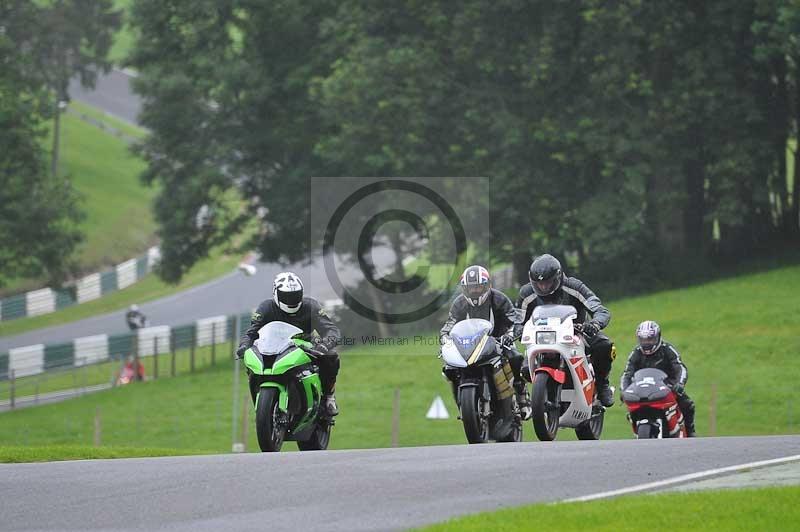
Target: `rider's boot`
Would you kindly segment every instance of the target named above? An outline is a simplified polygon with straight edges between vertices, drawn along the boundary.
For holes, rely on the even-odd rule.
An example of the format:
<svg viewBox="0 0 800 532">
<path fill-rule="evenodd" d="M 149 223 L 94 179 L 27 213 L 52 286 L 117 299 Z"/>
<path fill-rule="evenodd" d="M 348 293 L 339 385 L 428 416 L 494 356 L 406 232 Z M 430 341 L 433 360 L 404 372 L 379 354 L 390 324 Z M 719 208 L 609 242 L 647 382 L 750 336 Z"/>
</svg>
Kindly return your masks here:
<svg viewBox="0 0 800 532">
<path fill-rule="evenodd" d="M 517 379 L 514 383 L 514 387 L 516 395 L 517 404 L 518 404 L 522 420 L 528 420 L 531 416 L 531 405 L 529 395 L 524 381 Z"/>
<path fill-rule="evenodd" d="M 683 412 L 684 416 L 684 421 L 687 434 L 688 437 L 696 437 L 695 424 L 695 413 L 694 404 L 692 404 L 691 408 L 687 408 L 685 412 Z"/>
<path fill-rule="evenodd" d="M 598 375 L 596 383 L 597 385 L 597 395 L 599 400 L 604 407 L 611 407 L 614 403 L 613 391 L 611 389 L 607 375 L 603 376 Z"/>
<path fill-rule="evenodd" d="M 329 393 L 324 395 L 323 394 L 322 403 L 328 415 L 332 417 L 338 415 L 339 411 L 335 398 L 333 391 Z"/>
</svg>

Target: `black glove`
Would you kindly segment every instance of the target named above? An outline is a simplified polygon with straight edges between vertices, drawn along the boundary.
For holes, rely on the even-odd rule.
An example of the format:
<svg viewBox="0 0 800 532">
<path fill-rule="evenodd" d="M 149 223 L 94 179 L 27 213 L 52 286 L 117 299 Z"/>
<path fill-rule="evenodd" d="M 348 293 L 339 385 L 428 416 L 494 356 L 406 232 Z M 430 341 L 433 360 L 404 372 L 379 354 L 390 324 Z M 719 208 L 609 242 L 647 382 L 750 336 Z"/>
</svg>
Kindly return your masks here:
<svg viewBox="0 0 800 532">
<path fill-rule="evenodd" d="M 582 331 L 583 335 L 586 339 L 591 339 L 595 337 L 600 331 L 600 327 L 596 323 L 592 321 L 587 321 L 589 322 L 584 323 L 582 327 Z"/>
<path fill-rule="evenodd" d="M 327 339 L 316 338 L 314 344 L 315 342 L 314 350 L 318 351 L 321 355 L 327 355 L 331 348 L 330 343 Z"/>
<path fill-rule="evenodd" d="M 513 332 L 509 332 L 500 337 L 500 345 L 503 347 L 510 347 L 514 345 L 514 336 Z"/>
<path fill-rule="evenodd" d="M 242 359 L 246 351 L 253 345 L 246 341 L 243 341 L 239 346 L 236 351 L 236 358 L 238 359 Z"/>
<path fill-rule="evenodd" d="M 675 394 L 679 395 L 683 394 L 684 390 L 684 385 L 680 384 L 681 383 L 677 383 L 671 386 L 672 390 Z"/>
</svg>

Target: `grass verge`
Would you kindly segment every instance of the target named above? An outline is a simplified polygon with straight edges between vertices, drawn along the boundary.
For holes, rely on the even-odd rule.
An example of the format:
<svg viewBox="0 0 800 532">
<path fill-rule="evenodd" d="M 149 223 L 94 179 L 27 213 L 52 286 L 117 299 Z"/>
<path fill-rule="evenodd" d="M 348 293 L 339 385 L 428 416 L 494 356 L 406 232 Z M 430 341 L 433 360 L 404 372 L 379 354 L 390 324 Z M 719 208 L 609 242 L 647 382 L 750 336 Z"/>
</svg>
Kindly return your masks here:
<svg viewBox="0 0 800 532">
<path fill-rule="evenodd" d="M 800 405 L 793 384 L 775 381 L 776 369 L 785 375 L 800 374 L 800 337 L 795 317 L 800 314 L 799 302 L 788 295 L 800 291 L 800 267 L 790 267 L 690 288 L 620 301 L 610 306 L 615 319 L 609 335 L 617 341 L 620 354 L 614 368 L 614 379 L 618 381 L 628 350 L 633 346 L 636 323 L 644 319 L 656 319 L 662 323 L 665 337 L 681 350 L 691 376 L 687 389 L 698 405 L 697 424 L 700 435 L 747 435 L 800 433 L 800 420 L 796 414 Z M 105 391 L 68 401 L 0 414 L 0 444 L 15 445 L 69 444 L 90 445 L 93 440 L 94 419 L 99 407 L 102 416 L 103 444 L 227 452 L 231 444 L 233 382 L 231 361 L 218 354 L 218 365 L 172 379 L 163 379 Z M 336 395 L 342 411 L 333 430 L 331 449 L 387 447 L 391 444 L 393 401 L 395 390 L 399 395 L 399 445 L 464 444 L 465 438 L 447 384 L 440 374 L 440 362 L 436 355 L 435 336 L 426 336 L 393 345 L 365 346 L 357 331 L 343 331 L 346 336 L 355 337 L 356 347 L 344 351 Z M 607 411 L 603 439 L 633 438 L 623 407 L 619 404 Z M 245 407 L 246 379 L 240 373 L 238 420 L 245 419 L 247 449 L 256 450 L 251 407 Z M 443 397 L 452 418 L 446 420 L 427 420 L 424 414 L 437 394 Z M 745 310 L 741 305 L 742 294 L 759 294 Z M 561 429 L 558 439 L 575 439 L 573 430 Z M 525 425 L 525 441 L 534 441 L 531 423 Z M 294 443 L 286 443 L 286 449 L 295 449 Z"/>
<path fill-rule="evenodd" d="M 73 460 L 126 458 L 168 456 L 175 456 L 191 454 L 199 454 L 176 449 L 118 447 L 97 447 L 70 445 L 47 445 L 31 447 L 11 446 L 0 446 L 0 462 L 7 463 L 16 463 Z"/>
<path fill-rule="evenodd" d="M 504 530 L 520 530 L 535 527 L 542 530 L 583 531 L 588 527 L 596 531 L 607 531 L 674 530 L 735 531 L 772 530 L 788 530 L 792 523 L 800 523 L 800 507 L 796 504 L 800 496 L 800 487 L 778 487 L 772 488 L 714 491 L 690 493 L 628 496 L 614 499 L 578 503 L 540 504 L 473 515 L 451 520 L 441 524 L 419 529 L 429 532 Z"/>
</svg>

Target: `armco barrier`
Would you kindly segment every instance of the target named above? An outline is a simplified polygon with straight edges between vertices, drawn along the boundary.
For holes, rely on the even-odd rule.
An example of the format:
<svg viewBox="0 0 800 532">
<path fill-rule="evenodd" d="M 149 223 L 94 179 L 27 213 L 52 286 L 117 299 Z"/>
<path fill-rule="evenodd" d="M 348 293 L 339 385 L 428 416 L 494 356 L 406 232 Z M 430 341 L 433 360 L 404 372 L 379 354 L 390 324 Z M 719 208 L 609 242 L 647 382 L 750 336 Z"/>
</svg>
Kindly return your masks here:
<svg viewBox="0 0 800 532">
<path fill-rule="evenodd" d="M 110 360 L 121 360 L 128 356 L 150 357 L 156 354 L 164 354 L 183 349 L 190 349 L 230 342 L 232 347 L 250 324 L 250 314 L 218 316 L 201 319 L 192 324 L 172 327 L 166 326 L 153 326 L 126 333 L 111 335 L 102 334 L 77 338 L 70 342 L 49 345 L 39 344 L 17 347 L 4 354 L 0 354 L 0 380 L 6 380 L 12 377 L 16 379 L 41 374 L 51 368 L 79 367 L 106 362 Z"/>
<path fill-rule="evenodd" d="M 91 274 L 79 279 L 73 284 L 58 290 L 44 288 L 8 297 L 0 300 L 0 321 L 5 321 L 51 313 L 69 306 L 97 299 L 108 293 L 128 287 L 137 282 L 150 273 L 160 258 L 160 251 L 158 247 L 151 247 L 145 255 L 124 262 L 107 271 Z"/>
</svg>

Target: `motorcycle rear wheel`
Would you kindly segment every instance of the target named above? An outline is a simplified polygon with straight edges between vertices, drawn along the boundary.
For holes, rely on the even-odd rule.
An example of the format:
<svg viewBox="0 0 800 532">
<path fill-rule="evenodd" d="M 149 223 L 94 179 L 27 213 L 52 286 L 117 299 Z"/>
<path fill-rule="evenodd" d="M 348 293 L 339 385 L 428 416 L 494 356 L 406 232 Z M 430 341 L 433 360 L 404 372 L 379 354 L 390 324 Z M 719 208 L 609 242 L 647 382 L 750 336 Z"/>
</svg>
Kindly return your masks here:
<svg viewBox="0 0 800 532">
<path fill-rule="evenodd" d="M 582 423 L 575 428 L 576 435 L 579 440 L 599 440 L 602 433 L 604 422 L 604 412 L 601 412 L 591 417 L 590 419 Z"/>
<path fill-rule="evenodd" d="M 481 411 L 480 404 L 481 398 L 476 387 L 465 387 L 460 392 L 460 403 L 462 421 L 467 439 L 470 444 L 485 443 L 488 441 L 489 424 L 487 419 L 480 415 Z"/>
<path fill-rule="evenodd" d="M 276 452 L 280 451 L 285 435 L 285 428 L 280 426 L 276 421 L 279 415 L 278 394 L 278 390 L 274 388 L 262 388 L 258 397 L 256 411 L 256 429 L 259 446 L 262 452 Z"/>
<path fill-rule="evenodd" d="M 558 397 L 549 398 L 550 395 L 555 395 L 555 383 L 547 372 L 535 373 L 531 398 L 532 413 L 531 417 L 536 435 L 540 441 L 553 441 L 556 437 L 559 426 L 559 416 Z"/>
<path fill-rule="evenodd" d="M 330 439 L 331 427 L 330 423 L 324 422 L 319 422 L 308 439 L 303 441 L 299 440 L 296 442 L 299 450 L 302 451 L 325 450 L 327 449 Z"/>
</svg>

